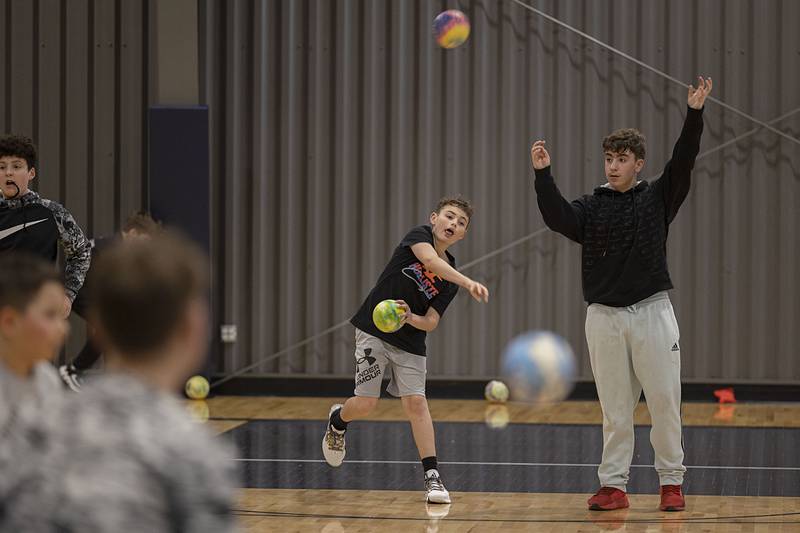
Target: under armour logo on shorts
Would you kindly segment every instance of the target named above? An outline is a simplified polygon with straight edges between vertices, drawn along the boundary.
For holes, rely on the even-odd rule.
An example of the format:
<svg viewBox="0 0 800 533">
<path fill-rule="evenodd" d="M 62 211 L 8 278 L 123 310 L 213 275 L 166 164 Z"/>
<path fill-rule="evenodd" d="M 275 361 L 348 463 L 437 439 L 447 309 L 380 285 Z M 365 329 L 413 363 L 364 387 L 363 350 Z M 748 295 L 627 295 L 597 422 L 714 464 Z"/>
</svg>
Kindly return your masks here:
<svg viewBox="0 0 800 533">
<path fill-rule="evenodd" d="M 368 366 L 372 366 L 376 362 L 376 358 L 370 356 L 372 349 L 367 347 L 364 351 L 365 356 L 356 360 L 356 364 L 357 366 L 364 362 L 368 362 Z"/>
</svg>

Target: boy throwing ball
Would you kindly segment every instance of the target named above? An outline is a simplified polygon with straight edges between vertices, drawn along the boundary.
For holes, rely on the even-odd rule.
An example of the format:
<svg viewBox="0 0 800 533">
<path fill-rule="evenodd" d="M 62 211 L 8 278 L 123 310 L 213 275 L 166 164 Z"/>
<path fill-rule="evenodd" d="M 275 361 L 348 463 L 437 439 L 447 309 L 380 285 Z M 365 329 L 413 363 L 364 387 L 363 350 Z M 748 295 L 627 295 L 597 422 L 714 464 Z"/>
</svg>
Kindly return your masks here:
<svg viewBox="0 0 800 533">
<path fill-rule="evenodd" d="M 426 355 L 426 334 L 436 328 L 446 309 L 455 296 L 459 286 L 464 288 L 478 301 L 488 301 L 488 291 L 485 286 L 459 273 L 455 268 L 455 258 L 446 250 L 464 237 L 474 211 L 470 203 L 462 198 L 443 198 L 430 216 L 430 224 L 412 228 L 397 247 L 375 286 L 350 322 L 356 327 L 355 340 L 355 396 L 330 408 L 327 430 L 322 442 L 323 455 L 331 466 L 340 466 L 345 456 L 345 433 L 350 422 L 367 417 L 378 404 L 382 377 L 389 376 L 388 393 L 401 398 L 403 409 L 408 417 L 423 466 L 427 501 L 433 503 L 450 503 L 450 497 L 441 480 L 438 470 L 433 425 L 425 395 Z M 395 299 L 402 316 L 400 329 L 391 333 L 380 331 L 373 322 L 372 316 L 375 306 L 386 299 Z"/>
</svg>

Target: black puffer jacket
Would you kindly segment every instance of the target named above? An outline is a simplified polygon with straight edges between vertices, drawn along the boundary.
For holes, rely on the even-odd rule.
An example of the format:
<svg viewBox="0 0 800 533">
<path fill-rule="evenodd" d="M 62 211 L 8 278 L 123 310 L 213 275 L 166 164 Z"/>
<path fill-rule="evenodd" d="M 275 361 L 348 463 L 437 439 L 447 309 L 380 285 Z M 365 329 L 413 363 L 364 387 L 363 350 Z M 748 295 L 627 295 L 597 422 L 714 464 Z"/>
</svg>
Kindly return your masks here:
<svg viewBox="0 0 800 533">
<path fill-rule="evenodd" d="M 13 199 L 0 198 L 0 253 L 16 250 L 31 253 L 55 264 L 59 247 L 60 245 L 65 255 L 65 290 L 70 299 L 74 300 L 84 281 L 91 259 L 91 245 L 70 213 L 59 203 L 40 197 L 35 191 L 28 191 L 23 196 Z"/>
<path fill-rule="evenodd" d="M 680 136 L 661 176 L 652 182 L 642 181 L 623 194 L 605 185 L 595 189 L 593 193 L 568 203 L 557 188 L 549 167 L 535 171 L 535 186 L 539 208 L 548 227 L 582 245 L 582 276 L 584 297 L 587 302 L 619 307 L 631 305 L 656 293 L 673 287 L 667 267 L 666 246 L 668 227 L 689 192 L 691 172 L 698 152 L 703 128 L 702 111 L 688 108 L 687 116 Z"/>
</svg>

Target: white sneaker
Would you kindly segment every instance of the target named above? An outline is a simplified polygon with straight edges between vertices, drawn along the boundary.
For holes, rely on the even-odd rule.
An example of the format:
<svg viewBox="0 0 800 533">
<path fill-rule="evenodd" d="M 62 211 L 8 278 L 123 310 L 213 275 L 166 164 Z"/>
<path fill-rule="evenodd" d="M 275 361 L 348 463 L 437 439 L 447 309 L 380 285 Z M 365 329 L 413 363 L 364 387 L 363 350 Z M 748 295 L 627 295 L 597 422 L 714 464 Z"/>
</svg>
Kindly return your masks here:
<svg viewBox="0 0 800 533">
<path fill-rule="evenodd" d="M 345 432 L 340 432 L 334 429 L 330 422 L 330 416 L 338 409 L 342 408 L 342 404 L 334 404 L 330 409 L 326 432 L 322 441 L 322 449 L 325 459 L 330 466 L 337 467 L 341 465 L 345 456 Z"/>
<path fill-rule="evenodd" d="M 427 502 L 439 504 L 450 504 L 451 501 L 449 493 L 444 486 L 438 474 L 435 473 L 425 477 L 425 483 Z"/>
</svg>

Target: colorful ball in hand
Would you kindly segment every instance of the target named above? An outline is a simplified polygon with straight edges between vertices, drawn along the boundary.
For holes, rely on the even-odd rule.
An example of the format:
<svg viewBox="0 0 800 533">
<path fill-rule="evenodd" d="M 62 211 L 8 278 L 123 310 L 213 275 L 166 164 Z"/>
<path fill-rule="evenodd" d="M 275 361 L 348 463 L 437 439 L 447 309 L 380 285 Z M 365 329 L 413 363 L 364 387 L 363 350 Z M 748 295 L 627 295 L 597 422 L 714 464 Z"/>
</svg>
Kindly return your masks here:
<svg viewBox="0 0 800 533">
<path fill-rule="evenodd" d="M 373 321 L 376 327 L 381 331 L 385 333 L 392 333 L 398 330 L 402 327 L 402 320 L 404 316 L 404 311 L 394 300 L 388 299 L 380 302 L 373 310 Z"/>
<path fill-rule="evenodd" d="M 508 388 L 503 381 L 493 380 L 488 382 L 485 388 L 485 396 L 486 400 L 492 403 L 504 403 L 508 400 L 509 394 Z"/>
<path fill-rule="evenodd" d="M 449 49 L 456 48 L 466 41 L 470 33 L 470 24 L 468 19 L 464 13 L 458 10 L 448 10 L 439 14 L 434 20 L 433 27 L 433 31 L 436 41 L 442 48 Z"/>
<path fill-rule="evenodd" d="M 512 399 L 533 403 L 552 403 L 564 400 L 573 389 L 576 371 L 576 364 L 573 352 L 566 340 L 554 333 L 538 331 L 519 335 L 508 344 L 503 354 L 502 373 L 509 386 Z"/>
</svg>

